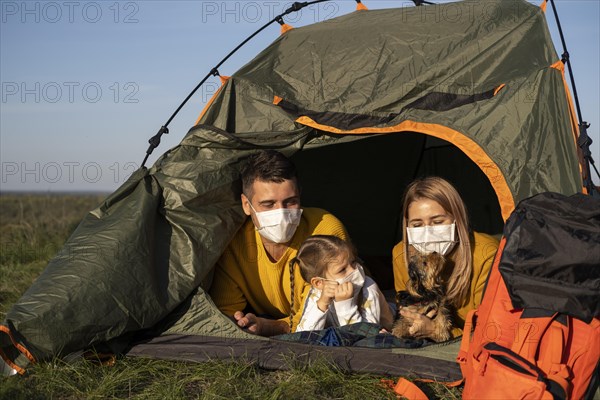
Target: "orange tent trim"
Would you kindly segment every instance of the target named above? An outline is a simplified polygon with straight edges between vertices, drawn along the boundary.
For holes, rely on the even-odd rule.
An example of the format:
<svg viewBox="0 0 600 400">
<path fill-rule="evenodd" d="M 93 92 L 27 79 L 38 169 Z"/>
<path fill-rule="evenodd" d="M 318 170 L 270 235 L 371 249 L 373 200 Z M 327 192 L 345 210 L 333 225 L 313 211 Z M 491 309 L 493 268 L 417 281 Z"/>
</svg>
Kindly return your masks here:
<svg viewBox="0 0 600 400">
<path fill-rule="evenodd" d="M 286 23 L 285 23 L 281 25 L 280 34 L 281 35 L 282 35 L 289 31 L 293 29 L 293 26 L 289 25 Z"/>
<path fill-rule="evenodd" d="M 221 82 L 221 86 L 219 88 L 211 97 L 201 112 L 194 125 L 198 125 L 198 124 L 202 118 L 214 101 L 216 97 L 220 92 L 224 86 L 225 84 L 230 78 L 229 76 L 219 76 Z"/>
<path fill-rule="evenodd" d="M 494 96 L 496 96 L 506 85 L 504 84 L 499 85 L 497 88 L 495 88 L 493 95 Z"/>
<path fill-rule="evenodd" d="M 515 207 L 515 202 L 509 187 L 502 173 L 497 165 L 483 150 L 478 144 L 461 133 L 457 131 L 442 125 L 436 124 L 417 122 L 408 120 L 396 125 L 387 127 L 367 127 L 350 130 L 343 130 L 333 127 L 320 124 L 306 116 L 300 116 L 295 122 L 317 129 L 338 134 L 369 134 L 378 133 L 383 134 L 410 131 L 422 133 L 445 140 L 455 145 L 474 162 L 475 162 L 486 176 L 494 189 L 500 205 L 502 217 L 506 221 Z"/>
<path fill-rule="evenodd" d="M 582 193 L 588 194 L 587 188 L 583 184 L 583 158 L 580 152 L 579 147 L 577 143 L 580 132 L 579 131 L 579 126 L 577 118 L 575 114 L 575 110 L 573 100 L 570 93 L 568 84 L 566 80 L 565 73 L 565 64 L 560 59 L 549 67 L 560 71 L 564 86 L 567 100 L 572 128 L 573 137 L 576 149 L 578 153 L 579 163 L 580 176 L 582 177 Z"/>
</svg>

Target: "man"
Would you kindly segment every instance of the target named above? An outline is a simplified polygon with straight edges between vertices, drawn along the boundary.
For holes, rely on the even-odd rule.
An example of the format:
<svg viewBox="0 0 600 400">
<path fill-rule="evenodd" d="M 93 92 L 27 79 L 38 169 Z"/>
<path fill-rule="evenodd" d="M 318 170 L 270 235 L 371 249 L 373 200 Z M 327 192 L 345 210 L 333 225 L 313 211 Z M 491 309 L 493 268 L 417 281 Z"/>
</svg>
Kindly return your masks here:
<svg viewBox="0 0 600 400">
<path fill-rule="evenodd" d="M 236 234 L 217 264 L 212 285 L 209 292 L 217 307 L 224 313 L 232 317 L 240 327 L 256 335 L 269 336 L 287 333 L 297 325 L 304 299 L 310 287 L 301 277 L 299 271 L 290 272 L 289 261 L 294 258 L 301 243 L 309 236 L 316 234 L 334 235 L 346 240 L 347 234 L 341 222 L 325 210 L 314 208 L 300 209 L 300 189 L 294 164 L 279 152 L 271 150 L 256 153 L 249 157 L 242 171 L 242 189 L 241 200 L 244 213 L 250 217 Z M 292 295 L 296 319 L 290 325 L 289 316 L 291 311 Z"/>
</svg>

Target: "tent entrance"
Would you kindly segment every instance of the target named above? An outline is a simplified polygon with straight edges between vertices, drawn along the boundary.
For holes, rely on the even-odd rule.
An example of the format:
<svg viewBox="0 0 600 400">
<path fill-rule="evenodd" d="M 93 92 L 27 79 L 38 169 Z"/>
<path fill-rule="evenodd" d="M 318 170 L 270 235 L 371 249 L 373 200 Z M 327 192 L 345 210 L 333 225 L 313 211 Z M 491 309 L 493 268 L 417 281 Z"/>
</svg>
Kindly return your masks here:
<svg viewBox="0 0 600 400">
<path fill-rule="evenodd" d="M 302 205 L 324 208 L 342 220 L 376 281 L 384 290 L 393 288 L 391 261 L 391 251 L 394 245 L 402 239 L 401 224 L 402 195 L 406 186 L 418 176 L 437 175 L 450 181 L 457 189 L 466 203 L 474 230 L 491 234 L 502 234 L 503 222 L 497 197 L 488 179 L 478 166 L 460 150 L 449 142 L 416 132 L 398 132 L 398 133 L 362 136 L 358 139 L 344 143 L 331 142 L 334 146 L 327 145 L 303 150 L 291 157 L 297 165 L 302 187 Z"/>
</svg>

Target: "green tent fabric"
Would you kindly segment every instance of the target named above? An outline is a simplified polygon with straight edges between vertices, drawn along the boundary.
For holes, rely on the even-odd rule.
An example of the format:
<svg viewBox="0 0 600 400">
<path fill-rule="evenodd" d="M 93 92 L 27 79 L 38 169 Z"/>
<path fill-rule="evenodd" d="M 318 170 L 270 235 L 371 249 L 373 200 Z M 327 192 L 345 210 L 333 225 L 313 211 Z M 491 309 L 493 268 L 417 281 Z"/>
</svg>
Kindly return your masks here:
<svg viewBox="0 0 600 400">
<path fill-rule="evenodd" d="M 474 229 L 498 235 L 517 201 L 547 191 L 569 195 L 583 191 L 575 140 L 577 135 L 562 66 L 553 46 L 542 8 L 520 0 L 492 0 L 358 12 L 288 31 L 228 79 L 179 146 L 167 151 L 151 168 L 138 170 L 127 182 L 87 216 L 38 279 L 9 312 L 0 330 L 0 350 L 18 367 L 25 368 L 31 359 L 42 360 L 101 344 L 121 352 L 140 331 L 187 338 L 201 350 L 204 337 L 214 343 L 275 346 L 274 341 L 245 334 L 217 310 L 205 290 L 211 283 L 213 265 L 245 219 L 239 201 L 240 189 L 239 170 L 246 157 L 259 149 L 276 149 L 293 158 L 298 168 L 303 190 L 303 205 L 324 207 L 343 221 L 380 287 L 391 289 L 391 249 L 401 238 L 401 196 L 406 184 L 419 175 L 435 174 L 451 180 L 462 194 L 470 211 Z M 154 355 L 169 353 L 169 340 L 162 340 Z M 452 11 L 453 18 L 439 18 L 444 9 Z"/>
</svg>

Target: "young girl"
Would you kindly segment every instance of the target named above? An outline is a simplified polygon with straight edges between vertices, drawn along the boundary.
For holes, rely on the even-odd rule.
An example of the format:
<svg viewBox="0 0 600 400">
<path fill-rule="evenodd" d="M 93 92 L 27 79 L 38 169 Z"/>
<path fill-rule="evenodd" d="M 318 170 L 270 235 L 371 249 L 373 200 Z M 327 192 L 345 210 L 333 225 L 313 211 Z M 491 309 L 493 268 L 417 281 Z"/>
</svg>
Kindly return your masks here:
<svg viewBox="0 0 600 400">
<path fill-rule="evenodd" d="M 336 327 L 359 322 L 367 322 L 379 324 L 385 329 L 390 330 L 393 318 L 391 311 L 382 293 L 375 282 L 369 277 L 365 276 L 363 268 L 357 259 L 355 248 L 349 243 L 335 236 L 323 235 L 314 235 L 305 240 L 298 251 L 297 255 L 290 263 L 290 275 L 294 276 L 294 267 L 300 268 L 300 274 L 306 282 L 310 283 L 311 287 L 305 302 L 301 319 L 295 331 L 319 330 L 329 327 Z M 292 292 L 294 283 L 292 280 Z"/>
</svg>

